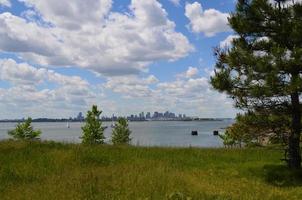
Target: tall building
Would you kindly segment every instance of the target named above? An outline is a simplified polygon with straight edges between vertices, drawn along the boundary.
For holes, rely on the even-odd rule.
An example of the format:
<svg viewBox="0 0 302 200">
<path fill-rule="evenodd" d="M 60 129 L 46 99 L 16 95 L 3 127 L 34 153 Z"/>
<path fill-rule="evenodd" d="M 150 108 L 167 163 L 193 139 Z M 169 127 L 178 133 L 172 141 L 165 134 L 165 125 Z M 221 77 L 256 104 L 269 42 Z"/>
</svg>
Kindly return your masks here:
<svg viewBox="0 0 302 200">
<path fill-rule="evenodd" d="M 144 112 L 141 112 L 139 115 L 140 120 L 141 119 L 145 119 L 145 115 Z"/>
<path fill-rule="evenodd" d="M 159 116 L 159 114 L 156 110 L 153 115 L 153 118 L 158 118 Z"/>
<path fill-rule="evenodd" d="M 176 117 L 175 113 L 169 113 L 169 118 L 175 118 Z"/>
<path fill-rule="evenodd" d="M 84 119 L 84 117 L 82 113 L 83 112 L 79 112 L 78 116 L 77 114 L 76 120 L 81 121 L 85 120 Z"/>
<path fill-rule="evenodd" d="M 147 112 L 146 117 L 146 119 L 150 119 L 151 117 L 151 113 L 149 112 Z"/>
</svg>

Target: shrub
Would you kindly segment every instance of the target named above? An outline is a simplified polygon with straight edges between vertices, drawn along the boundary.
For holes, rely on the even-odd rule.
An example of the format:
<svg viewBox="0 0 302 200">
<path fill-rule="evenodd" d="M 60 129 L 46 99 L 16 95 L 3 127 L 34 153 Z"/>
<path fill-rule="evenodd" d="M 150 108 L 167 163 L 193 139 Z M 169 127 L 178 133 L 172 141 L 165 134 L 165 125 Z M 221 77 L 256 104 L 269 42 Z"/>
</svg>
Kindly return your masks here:
<svg viewBox="0 0 302 200">
<path fill-rule="evenodd" d="M 32 119 L 30 118 L 28 118 L 25 122 L 17 124 L 14 130 L 12 130 L 8 131 L 8 135 L 12 136 L 14 139 L 23 140 L 29 140 L 40 139 L 39 136 L 41 135 L 41 131 L 39 130 L 34 130 L 32 124 L 31 126 Z"/>
<path fill-rule="evenodd" d="M 128 123 L 126 119 L 124 118 L 119 118 L 117 122 L 115 124 L 114 128 L 112 132 L 112 142 L 114 145 L 123 144 L 129 144 L 131 140 L 130 136 L 131 132 L 128 126 Z"/>
<path fill-rule="evenodd" d="M 92 110 L 87 112 L 87 115 L 85 121 L 86 122 L 84 126 L 82 127 L 83 135 L 81 138 L 83 144 L 103 144 L 105 139 L 104 134 L 105 127 L 102 127 L 102 123 L 99 118 L 102 111 L 100 111 L 98 110 L 96 105 L 92 105 Z"/>
</svg>

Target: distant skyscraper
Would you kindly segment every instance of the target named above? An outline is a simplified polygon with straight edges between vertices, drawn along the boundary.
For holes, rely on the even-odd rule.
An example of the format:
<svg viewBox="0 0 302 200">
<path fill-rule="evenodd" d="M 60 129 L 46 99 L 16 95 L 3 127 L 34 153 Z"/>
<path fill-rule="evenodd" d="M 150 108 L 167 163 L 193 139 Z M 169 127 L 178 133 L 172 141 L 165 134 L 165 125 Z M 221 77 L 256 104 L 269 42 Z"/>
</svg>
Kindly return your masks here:
<svg viewBox="0 0 302 200">
<path fill-rule="evenodd" d="M 159 117 L 159 113 L 156 111 L 155 113 L 154 111 L 153 118 L 158 118 Z"/>
<path fill-rule="evenodd" d="M 176 114 L 175 116 L 175 113 L 169 113 L 169 118 L 175 118 Z"/>
<path fill-rule="evenodd" d="M 82 112 L 78 112 L 80 113 L 78 114 L 76 119 L 80 121 L 84 120 L 84 118 Z"/>
<path fill-rule="evenodd" d="M 149 112 L 147 112 L 146 117 L 146 119 L 150 119 L 151 117 L 151 113 Z"/>
<path fill-rule="evenodd" d="M 145 119 L 145 115 L 144 112 L 141 112 L 139 115 L 140 120 L 141 119 Z"/>
<path fill-rule="evenodd" d="M 164 114 L 163 116 L 163 113 L 158 113 L 158 117 L 161 118 L 163 118 Z"/>
</svg>

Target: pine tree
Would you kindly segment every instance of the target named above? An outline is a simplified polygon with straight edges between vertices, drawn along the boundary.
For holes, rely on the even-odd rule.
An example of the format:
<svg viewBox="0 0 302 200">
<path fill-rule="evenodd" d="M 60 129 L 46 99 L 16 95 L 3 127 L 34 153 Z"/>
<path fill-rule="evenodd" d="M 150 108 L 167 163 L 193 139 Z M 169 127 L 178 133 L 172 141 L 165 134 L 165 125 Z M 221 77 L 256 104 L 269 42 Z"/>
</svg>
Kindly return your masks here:
<svg viewBox="0 0 302 200">
<path fill-rule="evenodd" d="M 230 15 L 229 22 L 230 25 L 238 35 L 238 38 L 234 39 L 231 47 L 223 49 L 218 48 L 214 50 L 217 60 L 215 74 L 211 79 L 211 83 L 215 89 L 228 94 L 235 100 L 235 105 L 243 110 L 265 114 L 282 115 L 287 116 L 291 119 L 290 132 L 288 142 L 288 166 L 291 168 L 301 168 L 300 138 L 301 128 L 301 105 L 300 101 L 302 89 L 302 4 L 289 0 L 238 0 L 237 6 L 235 12 Z"/>
<path fill-rule="evenodd" d="M 8 131 L 8 135 L 12 136 L 14 139 L 25 140 L 30 140 L 39 139 L 40 134 L 41 136 L 41 131 L 39 130 L 34 130 L 32 124 L 31 126 L 32 119 L 30 118 L 28 118 L 25 122 L 21 123 L 18 124 L 14 130 L 12 130 Z"/>
<path fill-rule="evenodd" d="M 105 127 L 102 127 L 102 123 L 100 120 L 100 116 L 102 112 L 103 111 L 99 111 L 96 105 L 92 105 L 92 110 L 87 112 L 87 115 L 85 121 L 86 122 L 84 126 L 82 127 L 83 135 L 81 138 L 82 138 L 82 143 L 85 144 L 103 144 L 105 139 L 104 134 Z"/>
<path fill-rule="evenodd" d="M 129 143 L 131 140 L 130 136 L 131 132 L 128 126 L 128 123 L 126 119 L 124 118 L 119 118 L 117 122 L 114 127 L 113 131 L 112 132 L 112 142 L 114 145 L 125 144 L 129 144 Z"/>
</svg>

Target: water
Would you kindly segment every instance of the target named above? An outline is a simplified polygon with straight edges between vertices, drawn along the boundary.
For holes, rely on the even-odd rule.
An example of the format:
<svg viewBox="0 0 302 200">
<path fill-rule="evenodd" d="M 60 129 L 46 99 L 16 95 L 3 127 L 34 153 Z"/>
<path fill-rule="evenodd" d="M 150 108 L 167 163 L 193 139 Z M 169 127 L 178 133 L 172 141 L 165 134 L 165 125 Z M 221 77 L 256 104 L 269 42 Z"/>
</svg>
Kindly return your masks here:
<svg viewBox="0 0 302 200">
<path fill-rule="evenodd" d="M 129 126 L 132 132 L 131 136 L 133 145 L 148 146 L 158 146 L 181 147 L 187 147 L 191 146 L 196 147 L 222 147 L 222 142 L 220 138 L 212 135 L 214 130 L 218 130 L 223 133 L 223 129 L 233 123 L 229 120 L 224 121 L 160 121 L 138 122 L 130 122 Z M 56 123 L 52 122 L 46 123 L 32 123 L 35 129 L 39 129 L 42 131 L 41 140 L 51 140 L 56 141 L 77 143 L 81 142 L 80 136 L 82 135 L 81 127 L 83 123 L 74 122 L 69 124 L 71 128 L 67 128 L 67 123 L 62 123 L 60 122 Z M 16 123 L 0 123 L 0 139 L 8 139 L 7 131 L 15 127 Z M 111 134 L 111 122 L 104 122 L 103 124 L 108 127 L 105 131 L 106 142 L 110 142 Z M 199 134 L 198 136 L 191 136 L 191 130 L 197 130 Z"/>
</svg>

